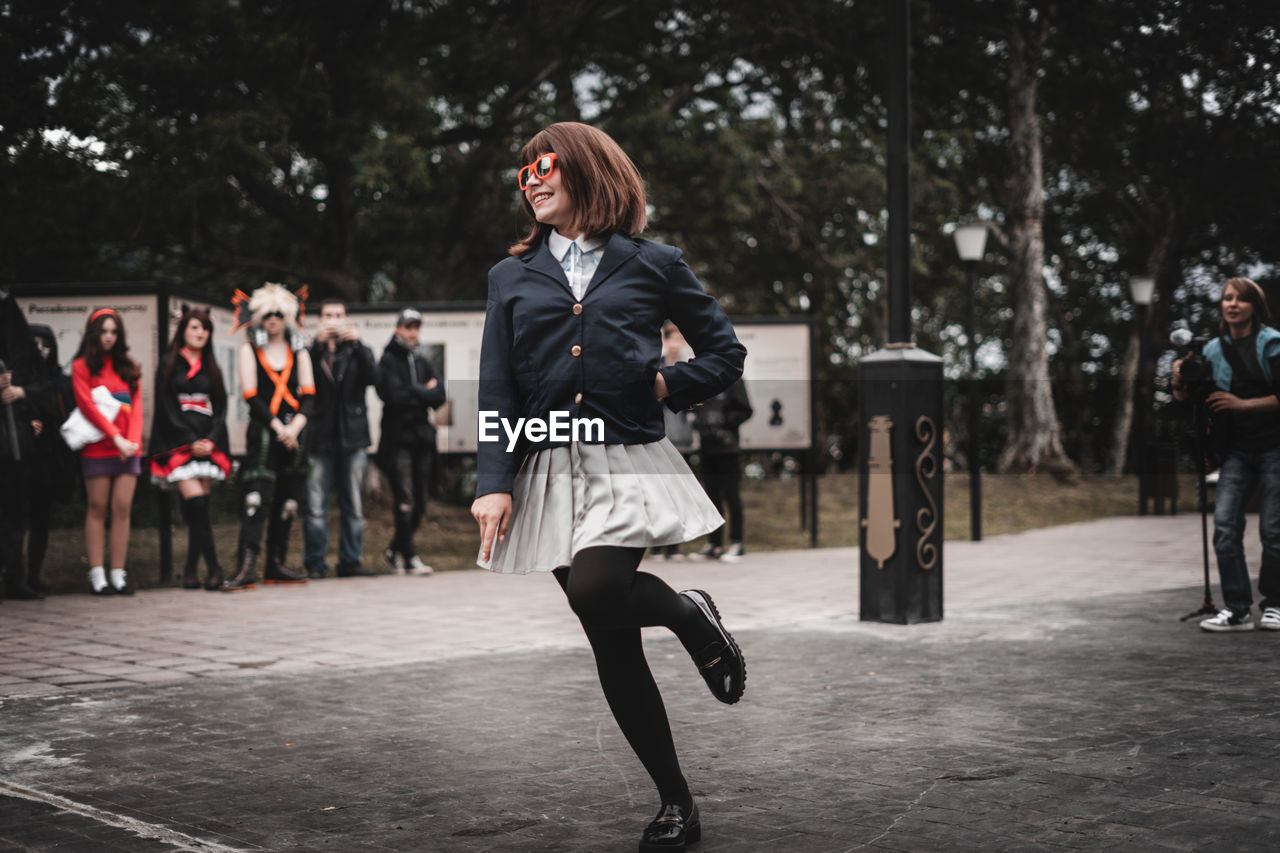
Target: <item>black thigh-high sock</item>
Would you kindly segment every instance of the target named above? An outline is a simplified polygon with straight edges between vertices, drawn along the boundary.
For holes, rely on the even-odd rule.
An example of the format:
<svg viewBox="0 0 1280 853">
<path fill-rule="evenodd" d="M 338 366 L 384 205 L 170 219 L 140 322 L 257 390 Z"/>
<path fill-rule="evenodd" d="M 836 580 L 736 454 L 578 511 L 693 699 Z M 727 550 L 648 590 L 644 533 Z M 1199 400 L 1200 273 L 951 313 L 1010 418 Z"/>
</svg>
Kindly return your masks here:
<svg viewBox="0 0 1280 853">
<path fill-rule="evenodd" d="M 202 552 L 202 531 L 198 522 L 198 513 L 197 502 L 207 500 L 202 496 L 183 499 L 180 506 L 181 515 L 187 526 L 188 534 L 188 545 L 184 571 L 184 575 L 189 576 L 196 574 L 197 564 Z"/>
<path fill-rule="evenodd" d="M 683 634 L 699 633 L 689 625 L 699 622 L 697 608 L 655 576 L 636 571 L 645 549 L 601 547 L 581 550 L 570 567 L 556 570 L 555 574 L 581 621 L 591 643 L 604 695 L 624 735 L 653 780 L 664 803 L 677 803 L 688 809 L 692 802 L 686 780 L 681 772 L 662 698 L 644 656 L 640 628 L 644 626 L 664 626 Z"/>
<path fill-rule="evenodd" d="M 675 633 L 687 650 L 693 653 L 719 639 L 718 631 L 703 618 L 700 610 L 687 598 L 680 595 L 656 575 L 637 570 L 645 549 L 602 546 L 580 550 L 569 568 L 557 570 L 557 575 L 573 609 L 585 626 L 609 628 L 662 626 Z"/>
<path fill-rule="evenodd" d="M 208 496 L 201 495 L 183 501 L 191 538 L 189 562 L 194 566 L 197 557 L 203 557 L 208 573 L 220 572 L 220 568 L 210 522 Z"/>
<path fill-rule="evenodd" d="M 596 628 L 583 626 L 591 644 L 603 692 L 614 717 L 626 739 L 657 787 L 662 803 L 678 803 L 686 809 L 691 807 L 692 799 L 687 782 L 681 770 L 663 700 L 644 656 L 640 628 Z"/>
</svg>

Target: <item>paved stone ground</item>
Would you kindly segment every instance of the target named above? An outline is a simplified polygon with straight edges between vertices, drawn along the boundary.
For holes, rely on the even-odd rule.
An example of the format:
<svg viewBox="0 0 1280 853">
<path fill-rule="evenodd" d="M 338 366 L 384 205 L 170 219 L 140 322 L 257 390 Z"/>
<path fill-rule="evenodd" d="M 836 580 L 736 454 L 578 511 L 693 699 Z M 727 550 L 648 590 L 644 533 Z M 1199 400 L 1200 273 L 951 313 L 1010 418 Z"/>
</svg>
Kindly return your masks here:
<svg viewBox="0 0 1280 853">
<path fill-rule="evenodd" d="M 1275 706 L 1280 634 L 1208 635 L 1176 618 L 1200 604 L 1198 518 L 1106 520 L 946 547 L 947 620 L 906 627 L 858 623 L 856 552 L 847 549 L 750 556 L 740 565 L 646 564 L 678 585 L 710 588 L 749 658 L 748 692 L 730 708 L 711 700 L 676 641 L 656 630 L 647 642 L 686 768 L 704 813 L 703 851 L 1002 850 L 1273 850 L 1280 847 L 1280 715 Z M 431 578 L 350 579 L 231 596 L 163 589 L 116 601 L 73 596 L 0 607 L 0 660 L 7 697 L 0 701 L 0 850 L 302 850 L 577 851 L 630 850 L 656 806 L 650 784 L 617 731 L 599 693 L 588 652 L 549 577 L 509 578 L 465 571 Z"/>
</svg>

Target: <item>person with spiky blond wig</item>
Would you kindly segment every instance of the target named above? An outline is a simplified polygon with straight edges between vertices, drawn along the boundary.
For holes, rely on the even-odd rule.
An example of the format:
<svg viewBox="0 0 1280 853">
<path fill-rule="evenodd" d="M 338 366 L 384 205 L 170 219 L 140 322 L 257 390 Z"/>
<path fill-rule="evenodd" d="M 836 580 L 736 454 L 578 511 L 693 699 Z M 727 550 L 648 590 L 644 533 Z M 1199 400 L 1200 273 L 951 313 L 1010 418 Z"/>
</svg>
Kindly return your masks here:
<svg viewBox="0 0 1280 853">
<path fill-rule="evenodd" d="M 285 559 L 292 522 L 299 512 L 307 470 L 305 427 L 312 410 L 315 391 L 312 364 L 298 327 L 301 304 L 298 297 L 279 284 L 267 283 L 248 296 L 238 290 L 233 301 L 241 314 L 246 308 L 252 318 L 238 356 L 238 376 L 251 417 L 246 436 L 246 454 L 239 473 L 241 488 L 241 527 L 234 574 L 221 584 L 224 591 L 250 590 L 257 585 L 256 562 L 265 525 L 267 555 L 262 581 L 268 584 L 305 584 L 307 576 L 286 568 Z"/>
</svg>

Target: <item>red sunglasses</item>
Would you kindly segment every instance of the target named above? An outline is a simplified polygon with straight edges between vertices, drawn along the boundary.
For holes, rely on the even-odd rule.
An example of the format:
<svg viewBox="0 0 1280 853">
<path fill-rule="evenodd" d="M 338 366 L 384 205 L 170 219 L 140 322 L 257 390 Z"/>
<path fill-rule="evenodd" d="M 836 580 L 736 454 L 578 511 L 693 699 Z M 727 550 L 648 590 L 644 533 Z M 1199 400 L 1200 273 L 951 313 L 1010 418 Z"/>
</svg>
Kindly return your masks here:
<svg viewBox="0 0 1280 853">
<path fill-rule="evenodd" d="M 544 180 L 554 172 L 558 154 L 550 153 L 541 156 L 531 164 L 520 168 L 518 175 L 518 186 L 521 191 L 525 190 L 535 175 L 540 180 Z"/>
</svg>

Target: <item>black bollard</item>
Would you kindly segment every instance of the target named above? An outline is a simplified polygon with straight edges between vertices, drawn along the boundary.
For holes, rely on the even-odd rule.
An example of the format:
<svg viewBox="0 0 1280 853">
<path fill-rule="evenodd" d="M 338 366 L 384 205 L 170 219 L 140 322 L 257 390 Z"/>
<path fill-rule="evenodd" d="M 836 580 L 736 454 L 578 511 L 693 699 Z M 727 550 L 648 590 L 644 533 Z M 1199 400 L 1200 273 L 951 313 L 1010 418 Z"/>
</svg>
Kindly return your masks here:
<svg viewBox="0 0 1280 853">
<path fill-rule="evenodd" d="M 893 345 L 859 360 L 860 456 L 859 484 L 860 530 L 860 620 L 901 624 L 940 621 L 943 617 L 943 429 L 942 359 L 909 345 Z"/>
</svg>

